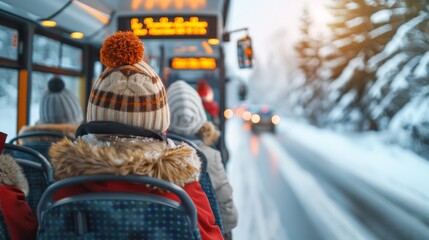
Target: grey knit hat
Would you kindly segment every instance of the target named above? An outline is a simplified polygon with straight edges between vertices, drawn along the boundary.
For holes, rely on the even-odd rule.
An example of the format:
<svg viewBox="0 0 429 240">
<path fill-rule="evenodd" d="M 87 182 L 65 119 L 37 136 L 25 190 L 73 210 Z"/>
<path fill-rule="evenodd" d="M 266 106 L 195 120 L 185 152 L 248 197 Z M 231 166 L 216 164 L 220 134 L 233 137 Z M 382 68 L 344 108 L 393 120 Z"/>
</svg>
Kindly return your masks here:
<svg viewBox="0 0 429 240">
<path fill-rule="evenodd" d="M 178 80 L 169 86 L 167 93 L 167 100 L 170 107 L 170 130 L 178 134 L 182 134 L 191 136 L 196 134 L 207 120 L 206 114 L 202 104 L 202 101 L 195 89 L 194 89 L 183 80 Z"/>
<path fill-rule="evenodd" d="M 40 118 L 39 122 L 42 124 L 57 124 L 64 123 L 77 124 L 83 122 L 83 115 L 80 103 L 76 96 L 71 92 L 65 88 L 64 82 L 58 77 L 55 77 L 48 82 L 48 90 L 45 91 L 41 99 L 40 104 Z"/>
</svg>

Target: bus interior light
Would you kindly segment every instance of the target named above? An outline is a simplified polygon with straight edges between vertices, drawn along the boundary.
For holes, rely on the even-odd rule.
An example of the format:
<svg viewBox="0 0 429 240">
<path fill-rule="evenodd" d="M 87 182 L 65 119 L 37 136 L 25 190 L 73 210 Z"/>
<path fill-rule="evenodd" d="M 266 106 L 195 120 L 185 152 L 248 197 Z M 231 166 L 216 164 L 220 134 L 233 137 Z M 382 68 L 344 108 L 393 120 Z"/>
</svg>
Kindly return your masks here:
<svg viewBox="0 0 429 240">
<path fill-rule="evenodd" d="M 80 39 L 84 38 L 84 34 L 81 32 L 73 32 L 69 35 L 74 39 Z"/>
<path fill-rule="evenodd" d="M 57 25 L 56 21 L 50 20 L 43 20 L 41 23 L 42 26 L 47 27 L 55 27 Z"/>
</svg>

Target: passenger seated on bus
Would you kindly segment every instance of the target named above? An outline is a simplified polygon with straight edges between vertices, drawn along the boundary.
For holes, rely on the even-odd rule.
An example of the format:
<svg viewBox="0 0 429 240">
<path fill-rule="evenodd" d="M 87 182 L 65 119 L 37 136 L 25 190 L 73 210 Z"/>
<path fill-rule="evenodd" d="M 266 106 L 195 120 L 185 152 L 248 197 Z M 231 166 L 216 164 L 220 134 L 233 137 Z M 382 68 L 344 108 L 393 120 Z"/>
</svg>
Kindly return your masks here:
<svg viewBox="0 0 429 240">
<path fill-rule="evenodd" d="M 29 190 L 28 183 L 19 165 L 16 163 L 14 158 L 8 155 L 0 154 L 0 211 L 3 216 L 0 221 L 5 221 L 11 239 L 16 240 L 30 240 L 36 238 L 37 228 L 37 219 L 25 199 L 25 195 L 27 195 Z M 0 149 L 0 153 L 4 150 Z"/>
<path fill-rule="evenodd" d="M 218 125 L 219 121 L 219 107 L 215 100 L 214 99 L 214 95 L 212 87 L 204 80 L 200 80 L 198 83 L 197 87 L 197 91 L 202 100 L 204 108 L 207 114 L 207 118 L 211 121 Z"/>
<path fill-rule="evenodd" d="M 39 112 L 40 113 L 39 118 L 35 125 L 22 127 L 19 134 L 28 133 L 38 131 L 46 131 L 60 133 L 68 136 L 73 137 L 78 126 L 83 120 L 83 115 L 80 103 L 76 96 L 71 92 L 65 88 L 65 85 L 62 79 L 58 77 L 53 77 L 48 83 L 48 89 L 46 90 L 41 98 Z M 51 142 L 59 140 L 58 138 L 44 136 L 42 137 L 33 137 L 20 139 L 20 144 L 25 144 L 31 142 L 47 141 Z"/>
<path fill-rule="evenodd" d="M 137 127 L 132 135 L 128 134 L 88 134 L 78 137 L 75 142 L 65 139 L 53 145 L 50 150 L 51 161 L 57 180 L 80 175 L 108 174 L 123 175 L 143 175 L 157 178 L 171 182 L 183 188 L 194 202 L 198 213 L 198 224 L 202 239 L 222 239 L 222 233 L 217 225 L 207 197 L 204 193 L 198 181 L 201 163 L 194 149 L 185 144 L 176 145 L 165 137 L 164 133 L 170 125 L 170 112 L 166 97 L 166 92 L 161 80 L 152 68 L 142 60 L 144 51 L 143 43 L 131 32 L 119 32 L 112 35 L 105 40 L 100 52 L 100 60 L 107 68 L 95 83 L 91 91 L 87 109 L 87 124 L 82 125 L 78 130 L 106 123 L 93 121 L 109 121 L 107 132 L 112 129 L 121 129 L 121 124 Z M 178 201 L 177 197 L 170 193 L 133 184 L 120 182 L 102 182 L 69 187 L 58 192 L 54 199 L 58 200 L 76 194 L 101 191 L 150 192 Z M 163 137 L 166 141 L 156 139 L 154 135 Z"/>
<path fill-rule="evenodd" d="M 218 140 L 219 132 L 212 123 L 207 121 L 202 102 L 197 92 L 189 85 L 185 81 L 179 80 L 170 85 L 167 92 L 167 97 L 170 108 L 171 120 L 169 132 L 181 135 L 186 138 L 195 142 L 200 148 L 206 156 L 208 161 L 208 165 L 207 170 L 210 176 L 215 191 L 221 214 L 223 227 L 225 233 L 229 233 L 237 224 L 238 214 L 232 199 L 232 188 L 228 180 L 221 158 L 220 152 L 210 147 L 209 146 Z"/>
</svg>

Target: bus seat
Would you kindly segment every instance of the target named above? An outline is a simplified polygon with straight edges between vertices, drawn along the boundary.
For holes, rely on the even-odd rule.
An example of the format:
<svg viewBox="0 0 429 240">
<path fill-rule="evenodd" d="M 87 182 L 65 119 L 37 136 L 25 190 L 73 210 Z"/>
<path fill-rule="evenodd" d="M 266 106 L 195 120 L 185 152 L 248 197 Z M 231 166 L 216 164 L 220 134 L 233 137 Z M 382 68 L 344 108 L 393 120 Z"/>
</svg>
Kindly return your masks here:
<svg viewBox="0 0 429 240">
<path fill-rule="evenodd" d="M 28 181 L 29 187 L 29 193 L 27 197 L 27 200 L 32 210 L 35 211 L 37 207 L 39 201 L 43 193 L 48 186 L 54 182 L 53 171 L 51 166 L 47 159 L 42 155 L 38 152 L 32 149 L 22 146 L 18 146 L 11 144 L 5 144 L 5 153 L 12 155 L 16 160 L 23 170 L 24 174 Z"/>
<path fill-rule="evenodd" d="M 10 237 L 6 223 L 4 218 L 0 210 L 0 240 L 9 240 L 10 238 Z"/>
<path fill-rule="evenodd" d="M 176 134 L 168 134 L 167 137 L 177 142 L 184 142 L 186 143 L 195 149 L 202 162 L 200 178 L 200 184 L 203 190 L 208 198 L 213 213 L 215 217 L 215 223 L 221 230 L 223 232 L 221 215 L 219 207 L 216 198 L 215 192 L 209 175 L 207 171 L 207 158 L 199 147 L 193 142 L 183 137 Z"/>
<path fill-rule="evenodd" d="M 154 178 L 143 176 L 135 176 L 94 175 L 92 176 L 81 176 L 65 179 L 52 184 L 43 195 L 37 210 L 39 223 L 38 239 L 169 239 L 173 240 L 190 239 L 201 239 L 197 223 L 197 211 L 191 199 L 183 189 L 169 182 Z M 177 195 L 180 199 L 181 203 L 159 196 L 147 193 L 126 193 L 108 192 L 86 193 L 70 197 L 54 202 L 53 197 L 58 190 L 69 186 L 96 181 L 122 181 L 154 186 L 167 190 Z"/>
<path fill-rule="evenodd" d="M 71 140 L 75 139 L 65 134 L 59 132 L 45 131 L 33 131 L 31 132 L 27 132 L 19 135 L 11 139 L 8 143 L 12 144 L 16 141 L 23 139 L 27 139 L 31 138 L 38 139 L 36 140 L 27 142 L 27 141 L 23 144 L 21 145 L 30 148 L 37 151 L 42 154 L 45 158 L 49 160 L 49 155 L 48 153 L 54 139 L 56 139 L 60 140 L 64 138 L 67 138 Z"/>
<path fill-rule="evenodd" d="M 200 179 L 200 183 L 204 192 L 206 193 L 215 218 L 215 225 L 219 226 L 219 227 L 223 233 L 221 214 L 220 216 L 220 210 L 218 205 L 213 187 L 211 183 L 211 180 L 209 175 L 207 172 L 203 172 L 201 175 Z"/>
</svg>

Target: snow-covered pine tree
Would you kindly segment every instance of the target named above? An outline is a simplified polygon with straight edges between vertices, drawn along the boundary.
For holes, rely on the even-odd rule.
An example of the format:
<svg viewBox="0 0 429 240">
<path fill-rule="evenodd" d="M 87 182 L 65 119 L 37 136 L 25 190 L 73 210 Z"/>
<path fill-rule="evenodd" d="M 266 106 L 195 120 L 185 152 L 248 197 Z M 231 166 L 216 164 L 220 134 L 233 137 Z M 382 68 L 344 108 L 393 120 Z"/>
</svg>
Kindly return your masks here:
<svg viewBox="0 0 429 240">
<path fill-rule="evenodd" d="M 333 34 L 333 40 L 332 45 L 335 47 L 336 51 L 327 56 L 327 60 L 331 62 L 331 79 L 338 79 L 352 59 L 361 54 L 365 54 L 361 57 L 373 56 L 371 55 L 379 51 L 380 46 L 374 45 L 367 33 L 375 29 L 370 20 L 371 15 L 382 8 L 376 1 L 356 0 L 334 0 L 328 7 L 335 20 L 329 24 Z"/>
<path fill-rule="evenodd" d="M 396 139 L 402 139 L 402 143 L 413 148 L 418 152 L 429 158 L 429 152 L 426 150 L 429 146 L 429 121 L 427 105 L 429 94 L 429 6 L 425 0 L 418 0 L 414 1 L 404 0 L 399 2 L 402 10 L 397 12 L 404 13 L 400 16 L 402 20 L 400 26 L 382 52 L 371 58 L 369 62 L 371 67 L 377 70 L 376 74 L 377 79 L 368 91 L 367 98 L 372 100 L 369 106 L 370 113 L 384 129 L 390 128 L 396 133 L 404 133 Z"/>
<path fill-rule="evenodd" d="M 362 130 L 371 128 L 375 128 L 366 111 L 366 103 L 362 101 L 367 86 L 374 78 L 374 71 L 366 67 L 368 59 L 381 51 L 384 46 L 382 39 L 375 41 L 373 36 L 371 36 L 371 32 L 379 26 L 372 24 L 371 16 L 375 13 L 386 7 L 385 1 L 365 0 L 337 0 L 332 2 L 329 8 L 336 20 L 330 24 L 334 37 L 332 44 L 333 51 L 326 56 L 326 61 L 325 65 L 330 69 L 332 82 L 330 89 L 329 102 L 331 102 L 332 108 L 328 116 L 328 121 L 336 124 L 342 125 L 346 124 L 350 130 Z M 383 40 L 387 42 L 387 37 Z"/>
<path fill-rule="evenodd" d="M 301 37 L 295 48 L 298 58 L 298 69 L 301 71 L 304 81 L 301 81 L 301 85 L 298 89 L 300 96 L 298 100 L 298 105 L 302 106 L 304 117 L 308 118 L 311 123 L 318 125 L 318 117 L 320 112 L 317 106 L 319 102 L 318 100 L 322 98 L 321 93 L 321 80 L 319 74 L 321 63 L 320 50 L 322 45 L 321 38 L 314 38 L 313 23 L 307 5 L 303 9 L 303 13 L 301 19 L 301 25 L 300 29 L 301 33 Z"/>
<path fill-rule="evenodd" d="M 321 63 L 319 52 L 321 45 L 320 41 L 312 36 L 312 20 L 310 16 L 309 11 L 307 6 L 304 6 L 303 13 L 301 19 L 301 25 L 300 29 L 301 33 L 301 39 L 295 47 L 295 49 L 298 55 L 299 62 L 298 66 L 304 75 L 307 84 L 311 83 L 318 79 L 317 73 Z"/>
<path fill-rule="evenodd" d="M 412 73 L 423 58 L 422 57 L 428 50 L 428 38 L 427 29 L 428 25 L 427 14 L 427 5 L 423 4 L 421 0 L 413 1 L 403 0 L 405 1 L 398 1 L 398 7 L 389 11 L 384 11 L 382 15 L 377 13 L 387 19 L 386 26 L 395 24 L 399 26 L 393 37 L 382 52 L 370 59 L 369 66 L 376 71 L 377 80 L 368 90 L 366 96 L 368 104 L 368 110 L 371 117 L 375 119 L 382 128 L 386 128 L 391 118 L 409 101 L 413 94 L 412 88 L 417 85 L 426 85 L 418 82 L 425 82 L 424 76 L 421 80 Z M 398 20 L 393 22 L 391 18 L 396 15 Z M 416 88 L 417 92 L 422 88 Z"/>
</svg>

